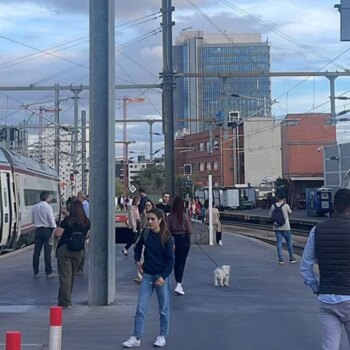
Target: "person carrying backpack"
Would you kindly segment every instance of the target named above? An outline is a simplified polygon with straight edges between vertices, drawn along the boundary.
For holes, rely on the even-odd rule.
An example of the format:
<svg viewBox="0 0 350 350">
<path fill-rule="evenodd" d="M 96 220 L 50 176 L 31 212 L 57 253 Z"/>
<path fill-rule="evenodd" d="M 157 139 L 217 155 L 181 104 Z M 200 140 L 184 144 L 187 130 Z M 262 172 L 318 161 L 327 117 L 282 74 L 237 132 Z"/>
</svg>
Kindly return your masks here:
<svg viewBox="0 0 350 350">
<path fill-rule="evenodd" d="M 77 200 L 72 202 L 69 211 L 69 215 L 60 223 L 59 227 L 55 229 L 54 233 L 55 237 L 60 237 L 56 250 L 57 262 L 59 278 L 59 283 L 58 306 L 62 306 L 64 308 L 70 308 L 72 304 L 71 297 L 74 280 L 75 272 L 82 258 L 85 243 L 90 227 L 90 222 L 85 213 L 82 203 Z"/>
<path fill-rule="evenodd" d="M 292 211 L 289 205 L 285 201 L 286 195 L 282 193 L 277 196 L 277 202 L 272 205 L 270 211 L 269 215 L 272 221 L 273 225 L 273 231 L 275 232 L 277 245 L 278 261 L 279 264 L 284 264 L 282 245 L 283 236 L 286 242 L 289 255 L 289 259 L 291 264 L 296 263 L 295 257 L 294 259 L 292 242 L 290 225 L 289 220 L 289 215 Z"/>
</svg>

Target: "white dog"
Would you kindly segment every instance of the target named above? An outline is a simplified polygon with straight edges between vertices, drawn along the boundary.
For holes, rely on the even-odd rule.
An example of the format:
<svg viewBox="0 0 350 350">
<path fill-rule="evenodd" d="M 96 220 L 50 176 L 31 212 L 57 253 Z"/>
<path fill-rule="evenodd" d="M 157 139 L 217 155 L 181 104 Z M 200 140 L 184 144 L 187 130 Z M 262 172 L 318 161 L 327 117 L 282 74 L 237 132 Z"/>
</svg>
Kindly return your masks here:
<svg viewBox="0 0 350 350">
<path fill-rule="evenodd" d="M 214 284 L 216 287 L 221 286 L 229 286 L 230 268 L 230 266 L 228 265 L 224 265 L 220 267 L 217 267 L 214 271 Z"/>
</svg>

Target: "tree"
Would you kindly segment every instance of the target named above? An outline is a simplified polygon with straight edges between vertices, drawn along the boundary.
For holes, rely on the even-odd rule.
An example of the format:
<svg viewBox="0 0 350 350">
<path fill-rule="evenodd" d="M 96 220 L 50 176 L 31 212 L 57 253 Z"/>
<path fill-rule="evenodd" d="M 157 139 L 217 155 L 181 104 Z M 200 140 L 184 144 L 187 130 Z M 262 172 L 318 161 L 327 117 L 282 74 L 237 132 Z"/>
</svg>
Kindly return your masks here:
<svg viewBox="0 0 350 350">
<path fill-rule="evenodd" d="M 143 188 L 147 193 L 152 194 L 157 194 L 161 193 L 165 191 L 165 170 L 163 166 L 159 166 L 151 165 L 140 171 L 137 176 L 133 178 L 132 184 L 139 188 Z"/>
<path fill-rule="evenodd" d="M 119 197 L 125 193 L 124 185 L 122 181 L 117 177 L 116 176 L 115 183 L 115 194 L 118 198 Z"/>
</svg>

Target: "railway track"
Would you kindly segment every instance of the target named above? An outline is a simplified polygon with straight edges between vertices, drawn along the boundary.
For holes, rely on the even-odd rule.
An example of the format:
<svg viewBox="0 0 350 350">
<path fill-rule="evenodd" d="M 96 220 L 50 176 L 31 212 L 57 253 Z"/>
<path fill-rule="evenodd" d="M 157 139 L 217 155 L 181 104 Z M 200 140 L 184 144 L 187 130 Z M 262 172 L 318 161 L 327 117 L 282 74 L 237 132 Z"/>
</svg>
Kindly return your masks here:
<svg viewBox="0 0 350 350">
<path fill-rule="evenodd" d="M 259 240 L 272 245 L 276 245 L 276 240 L 275 235 L 271 228 L 271 225 L 266 225 L 247 222 L 236 222 L 224 220 L 222 222 L 223 227 L 226 232 L 230 232 L 238 234 Z M 295 254 L 299 255 L 301 256 L 306 243 L 309 232 L 310 231 L 297 229 L 292 229 L 292 241 Z"/>
</svg>

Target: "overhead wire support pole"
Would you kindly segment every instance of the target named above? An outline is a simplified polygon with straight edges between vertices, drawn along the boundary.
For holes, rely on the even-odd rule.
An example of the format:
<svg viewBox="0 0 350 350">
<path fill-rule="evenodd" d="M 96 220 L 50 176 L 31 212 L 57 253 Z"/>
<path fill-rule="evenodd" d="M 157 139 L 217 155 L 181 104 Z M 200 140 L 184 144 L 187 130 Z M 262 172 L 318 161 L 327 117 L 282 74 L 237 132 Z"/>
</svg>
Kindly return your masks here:
<svg viewBox="0 0 350 350">
<path fill-rule="evenodd" d="M 173 78 L 172 55 L 172 25 L 173 27 L 172 14 L 173 9 L 171 0 L 162 0 L 162 29 L 163 57 L 162 85 L 163 91 L 162 95 L 163 109 L 163 126 L 165 146 L 165 175 L 166 189 L 174 199 L 175 192 L 174 177 L 174 122 L 173 99 Z"/>
<path fill-rule="evenodd" d="M 59 178 L 59 170 L 60 158 L 59 160 L 60 155 L 59 151 L 60 147 L 60 140 L 59 135 L 60 137 L 59 120 L 59 84 L 55 84 L 55 134 L 54 144 L 55 148 L 55 154 L 54 159 L 55 165 L 55 169 Z"/>
<path fill-rule="evenodd" d="M 336 119 L 336 115 L 335 96 L 335 81 L 336 77 L 332 76 L 327 76 L 330 82 L 330 97 L 331 115 L 331 123 L 332 125 L 336 125 L 337 121 Z"/>
<path fill-rule="evenodd" d="M 81 137 L 81 142 L 82 160 L 81 169 L 82 175 L 81 173 L 82 185 L 82 190 L 86 195 L 87 193 L 87 180 L 86 182 L 87 175 L 86 160 L 87 162 L 86 155 L 86 112 L 84 109 L 81 113 L 81 130 L 82 128 Z"/>
<path fill-rule="evenodd" d="M 76 175 L 78 173 L 77 166 L 77 161 L 78 141 L 79 143 L 78 136 L 78 127 L 79 117 L 78 112 L 79 114 L 78 105 L 78 101 L 79 95 L 82 90 L 81 88 L 76 88 L 76 87 L 71 89 L 74 95 L 74 118 L 73 139 L 72 155 L 73 167 L 73 173 Z"/>
<path fill-rule="evenodd" d="M 89 76 L 90 89 L 89 93 L 90 133 L 90 170 L 89 174 L 90 182 L 90 211 L 91 229 L 89 259 L 88 305 L 108 305 L 113 303 L 115 299 L 115 201 L 115 114 L 115 0 L 89 0 L 90 36 L 90 53 Z"/>
</svg>

